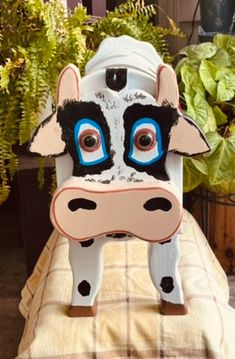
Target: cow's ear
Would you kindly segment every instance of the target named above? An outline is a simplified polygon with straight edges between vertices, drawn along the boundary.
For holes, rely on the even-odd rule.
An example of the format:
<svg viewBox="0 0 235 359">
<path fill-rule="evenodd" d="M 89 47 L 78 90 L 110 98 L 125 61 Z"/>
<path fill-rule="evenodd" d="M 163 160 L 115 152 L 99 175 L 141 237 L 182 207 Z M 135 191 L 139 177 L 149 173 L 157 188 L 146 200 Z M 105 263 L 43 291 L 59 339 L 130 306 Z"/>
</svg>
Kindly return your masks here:
<svg viewBox="0 0 235 359">
<path fill-rule="evenodd" d="M 63 154 L 65 151 L 65 143 L 62 139 L 62 129 L 57 121 L 56 113 L 49 117 L 40 124 L 32 138 L 32 139 L 29 145 L 29 152 L 40 154 L 42 156 L 55 156 Z"/>
<path fill-rule="evenodd" d="M 70 64 L 64 68 L 61 73 L 59 78 L 57 90 L 57 107 L 62 106 L 64 100 L 79 100 L 80 98 L 80 81 L 81 83 L 79 70 L 74 64 Z"/>
<path fill-rule="evenodd" d="M 47 119 L 40 124 L 30 143 L 29 148 L 31 152 L 39 154 L 43 156 L 56 156 L 65 153 L 66 149 L 66 145 L 62 138 L 62 129 L 60 125 L 57 121 L 57 114 L 55 113 Z M 60 75 L 58 82 L 57 91 L 57 108 L 63 105 L 64 100 L 79 100 L 80 96 L 80 73 L 78 68 L 71 64 L 64 68 Z"/>
<path fill-rule="evenodd" d="M 173 152 L 187 156 L 192 156 L 202 154 L 210 151 L 209 145 L 204 135 L 197 125 L 193 121 L 190 117 L 186 116 L 179 116 L 177 123 L 173 125 L 170 133 L 170 140 L 168 150 Z"/>
<path fill-rule="evenodd" d="M 173 69 L 169 66 L 164 64 L 159 66 L 157 71 L 156 78 L 156 101 L 158 106 L 170 105 L 174 108 L 178 108 L 179 106 L 179 94 L 177 80 L 176 75 Z"/>
</svg>

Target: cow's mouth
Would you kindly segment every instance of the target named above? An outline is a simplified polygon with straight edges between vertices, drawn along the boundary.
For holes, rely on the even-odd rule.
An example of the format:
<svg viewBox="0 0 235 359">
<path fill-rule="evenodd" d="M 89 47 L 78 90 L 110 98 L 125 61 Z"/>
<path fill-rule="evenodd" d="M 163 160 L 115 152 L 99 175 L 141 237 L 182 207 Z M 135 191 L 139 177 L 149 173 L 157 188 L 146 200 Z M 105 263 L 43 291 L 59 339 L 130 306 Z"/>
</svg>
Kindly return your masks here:
<svg viewBox="0 0 235 359">
<path fill-rule="evenodd" d="M 127 233 L 122 232 L 120 233 L 112 233 L 106 234 L 106 237 L 114 238 L 116 239 L 120 239 L 126 237 L 131 237 L 133 236 Z"/>
</svg>

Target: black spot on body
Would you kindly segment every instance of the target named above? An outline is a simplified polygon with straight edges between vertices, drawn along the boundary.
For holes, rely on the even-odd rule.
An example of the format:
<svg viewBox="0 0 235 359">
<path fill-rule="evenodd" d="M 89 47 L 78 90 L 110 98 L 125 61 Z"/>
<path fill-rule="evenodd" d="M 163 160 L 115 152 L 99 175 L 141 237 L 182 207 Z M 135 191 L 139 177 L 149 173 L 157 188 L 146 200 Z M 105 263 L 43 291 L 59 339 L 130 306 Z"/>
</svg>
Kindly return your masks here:
<svg viewBox="0 0 235 359">
<path fill-rule="evenodd" d="M 145 209 L 145 210 L 149 211 L 162 210 L 167 212 L 168 211 L 172 208 L 172 205 L 170 201 L 165 198 L 159 197 L 155 197 L 157 198 L 153 198 L 147 201 L 143 206 Z"/>
<path fill-rule="evenodd" d="M 120 239 L 125 237 L 128 235 L 125 233 L 110 233 L 112 234 L 107 234 L 106 237 L 115 238 L 119 238 Z"/>
<path fill-rule="evenodd" d="M 85 181 L 89 182 L 93 182 L 93 183 L 97 181 L 93 178 L 88 178 L 86 179 L 85 177 Z"/>
<path fill-rule="evenodd" d="M 111 180 L 100 180 L 97 182 L 104 184 L 110 184 Z"/>
<path fill-rule="evenodd" d="M 143 180 L 142 179 L 138 179 L 130 176 L 131 177 L 127 178 L 127 182 L 129 183 L 133 182 L 131 183 L 136 183 L 143 182 Z"/>
<path fill-rule="evenodd" d="M 78 292 L 83 296 L 89 296 L 91 288 L 90 284 L 85 280 L 83 280 L 83 281 L 79 283 L 78 288 Z"/>
<path fill-rule="evenodd" d="M 109 88 L 115 91 L 119 91 L 123 89 L 126 85 L 127 81 L 127 69 L 125 68 L 107 68 L 106 71 L 106 83 L 108 87 Z"/>
<path fill-rule="evenodd" d="M 133 94 L 134 93 L 128 94 L 122 99 L 127 102 L 132 102 L 133 100 L 144 99 L 147 97 L 142 93 L 140 92 L 136 92 Z"/>
<path fill-rule="evenodd" d="M 161 245 L 163 245 L 171 242 L 171 239 L 168 240 L 163 242 L 160 242 Z"/>
<path fill-rule="evenodd" d="M 87 241 L 80 242 L 80 245 L 83 247 L 87 247 L 91 246 L 94 242 L 94 239 L 89 239 L 91 240 L 85 240 Z"/>
<path fill-rule="evenodd" d="M 95 210 L 97 206 L 97 204 L 93 201 L 82 198 L 77 198 L 70 200 L 68 204 L 68 208 L 73 212 L 79 209 L 91 210 Z"/>
<path fill-rule="evenodd" d="M 174 282 L 172 277 L 170 276 L 166 276 L 161 279 L 161 281 L 160 285 L 163 291 L 163 292 L 167 293 L 171 293 L 173 291 L 174 287 Z"/>
</svg>

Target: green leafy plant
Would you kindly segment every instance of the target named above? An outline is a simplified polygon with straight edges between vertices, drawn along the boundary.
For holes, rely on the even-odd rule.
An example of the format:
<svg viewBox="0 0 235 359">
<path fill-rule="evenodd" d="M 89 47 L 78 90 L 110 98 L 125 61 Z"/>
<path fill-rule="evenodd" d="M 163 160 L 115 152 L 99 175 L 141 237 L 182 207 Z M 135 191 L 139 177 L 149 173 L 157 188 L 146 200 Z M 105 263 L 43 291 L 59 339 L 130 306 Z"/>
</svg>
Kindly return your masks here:
<svg viewBox="0 0 235 359">
<path fill-rule="evenodd" d="M 127 34 L 139 39 L 151 42 L 166 62 L 171 60 L 165 36 L 183 36 L 170 18 L 169 20 L 169 28 L 163 28 L 159 26 L 154 26 L 150 21 L 151 17 L 155 16 L 157 8 L 152 5 L 145 5 L 143 0 L 129 0 L 111 12 L 107 12 L 107 18 L 95 19 L 87 15 L 85 7 L 79 6 L 73 12 L 66 11 L 60 0 L 52 0 L 45 3 L 41 0 L 5 0 L 0 2 L 0 204 L 4 202 L 9 195 L 11 179 L 18 169 L 19 162 L 15 146 L 25 144 L 30 139 L 32 132 L 38 124 L 40 114 L 49 94 L 54 98 L 57 79 L 61 70 L 69 63 L 77 64 L 83 74 L 86 62 L 90 59 L 103 39 L 108 36 L 118 36 Z M 41 169 L 39 172 L 42 183 Z"/>
<path fill-rule="evenodd" d="M 166 36 L 172 36 L 183 37 L 184 35 L 176 25 L 173 20 L 164 13 L 168 20 L 169 24 L 169 28 L 164 28 L 160 26 L 155 26 L 151 20 L 156 15 L 157 11 L 164 12 L 161 8 L 155 5 L 145 5 L 144 0 L 132 0 L 124 3 L 115 8 L 115 10 L 111 12 L 107 11 L 107 15 L 94 24 L 94 27 L 92 35 L 92 41 L 95 48 L 98 46 L 103 39 L 109 36 L 119 36 L 125 34 L 137 39 L 151 43 L 166 63 L 170 63 L 173 57 L 169 55 L 168 44 L 166 40 Z"/>
<path fill-rule="evenodd" d="M 193 117 L 204 132 L 211 147 L 211 153 L 192 159 L 186 159 L 184 162 L 184 191 L 189 191 L 201 184 L 209 190 L 213 192 L 218 192 L 226 194 L 235 192 L 235 37 L 228 35 L 218 34 L 214 37 L 213 42 L 209 42 L 188 46 L 179 52 L 183 57 L 176 66 L 176 71 L 178 75 L 181 100 L 182 106 L 189 115 Z"/>
<path fill-rule="evenodd" d="M 18 157 L 14 149 L 14 145 L 27 143 L 38 122 L 40 113 L 50 92 L 54 96 L 56 81 L 59 73 L 65 65 L 71 62 L 79 66 L 87 55 L 86 40 L 85 33 L 91 29 L 86 23 L 88 18 L 85 8 L 81 7 L 76 8 L 72 16 L 67 16 L 66 12 L 60 1 L 52 1 L 45 4 L 40 0 L 33 0 L 21 1 L 7 0 L 0 3 L 0 134 L 0 204 L 6 199 L 10 190 L 10 180 L 18 168 Z"/>
</svg>

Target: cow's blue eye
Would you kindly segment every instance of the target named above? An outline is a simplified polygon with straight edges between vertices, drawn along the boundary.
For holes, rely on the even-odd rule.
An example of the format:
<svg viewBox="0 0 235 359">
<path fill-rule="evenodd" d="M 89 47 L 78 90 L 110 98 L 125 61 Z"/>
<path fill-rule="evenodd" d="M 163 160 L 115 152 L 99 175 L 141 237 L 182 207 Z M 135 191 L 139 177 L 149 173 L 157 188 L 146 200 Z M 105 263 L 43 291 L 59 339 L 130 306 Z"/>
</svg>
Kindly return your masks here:
<svg viewBox="0 0 235 359">
<path fill-rule="evenodd" d="M 146 117 L 138 120 L 134 123 L 131 131 L 130 140 L 130 148 L 128 156 L 130 160 L 136 163 L 144 166 L 149 165 L 157 161 L 161 158 L 164 153 L 162 146 L 162 139 L 161 130 L 159 126 L 155 120 L 151 118 Z"/>
<path fill-rule="evenodd" d="M 91 166 L 100 163 L 104 161 L 108 158 L 104 136 L 101 127 L 93 120 L 89 118 L 81 118 L 76 124 L 74 128 L 74 139 L 79 160 L 80 164 L 87 166 Z"/>
</svg>

